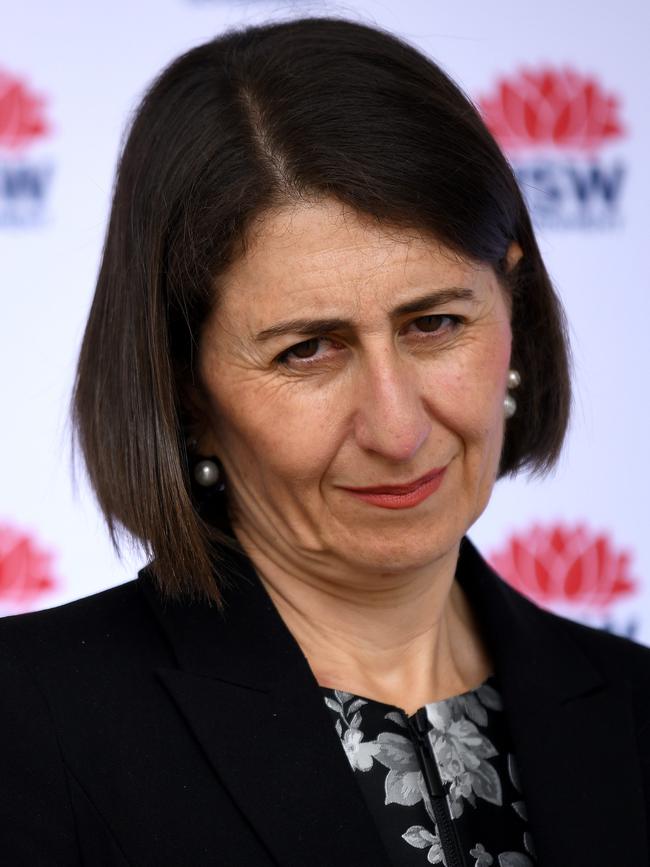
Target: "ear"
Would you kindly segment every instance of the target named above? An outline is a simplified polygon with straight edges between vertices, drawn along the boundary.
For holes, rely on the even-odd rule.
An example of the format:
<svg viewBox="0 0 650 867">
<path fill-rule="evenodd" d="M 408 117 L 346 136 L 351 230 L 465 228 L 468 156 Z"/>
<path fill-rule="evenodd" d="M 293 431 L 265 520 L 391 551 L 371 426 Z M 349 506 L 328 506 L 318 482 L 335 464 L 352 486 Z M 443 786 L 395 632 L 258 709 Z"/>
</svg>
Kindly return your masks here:
<svg viewBox="0 0 650 867">
<path fill-rule="evenodd" d="M 499 262 L 499 270 L 501 287 L 503 291 L 510 318 L 512 319 L 512 305 L 513 301 L 511 292 L 508 287 L 508 278 L 513 269 L 515 268 L 523 256 L 523 252 L 517 241 L 511 241 L 504 256 Z"/>
<path fill-rule="evenodd" d="M 508 272 L 512 270 L 523 256 L 523 252 L 520 246 L 516 241 L 512 241 L 509 245 L 508 249 L 504 258 L 505 258 L 506 268 Z"/>
<path fill-rule="evenodd" d="M 219 456 L 214 448 L 215 440 L 212 428 L 207 400 L 201 388 L 196 384 L 188 384 L 183 388 L 182 397 L 183 412 L 185 419 L 186 438 L 196 440 L 196 453 L 202 455 Z"/>
</svg>

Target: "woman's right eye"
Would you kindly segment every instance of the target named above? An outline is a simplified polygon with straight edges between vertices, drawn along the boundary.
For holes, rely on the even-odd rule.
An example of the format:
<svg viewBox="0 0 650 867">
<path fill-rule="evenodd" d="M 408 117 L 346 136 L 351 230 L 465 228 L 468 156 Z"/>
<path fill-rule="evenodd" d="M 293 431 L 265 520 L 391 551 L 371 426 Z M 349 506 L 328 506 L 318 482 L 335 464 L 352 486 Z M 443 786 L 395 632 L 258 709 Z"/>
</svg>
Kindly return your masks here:
<svg viewBox="0 0 650 867">
<path fill-rule="evenodd" d="M 318 338 L 312 338 L 302 342 L 292 347 L 284 353 L 284 357 L 290 354 L 298 358 L 308 358 L 313 356 L 317 350 L 320 339 Z"/>
<path fill-rule="evenodd" d="M 294 345 L 289 348 L 276 358 L 278 362 L 286 366 L 290 366 L 291 361 L 298 362 L 297 366 L 306 366 L 313 359 L 320 361 L 323 353 L 317 353 L 325 338 L 319 337 L 314 337 Z M 300 365 L 300 361 L 306 362 Z"/>
</svg>

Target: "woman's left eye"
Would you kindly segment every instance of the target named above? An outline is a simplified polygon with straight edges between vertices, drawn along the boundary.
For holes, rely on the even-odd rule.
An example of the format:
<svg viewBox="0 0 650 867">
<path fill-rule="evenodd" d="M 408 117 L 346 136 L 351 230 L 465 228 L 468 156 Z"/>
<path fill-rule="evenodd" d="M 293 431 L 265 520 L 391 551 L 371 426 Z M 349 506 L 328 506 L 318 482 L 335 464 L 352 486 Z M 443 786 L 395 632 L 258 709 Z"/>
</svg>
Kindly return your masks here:
<svg viewBox="0 0 650 867">
<path fill-rule="evenodd" d="M 418 330 L 422 333 L 433 333 L 448 330 L 453 330 L 460 322 L 460 317 L 444 314 L 432 314 L 430 315 L 422 316 L 410 322 L 408 326 L 417 324 Z"/>
</svg>

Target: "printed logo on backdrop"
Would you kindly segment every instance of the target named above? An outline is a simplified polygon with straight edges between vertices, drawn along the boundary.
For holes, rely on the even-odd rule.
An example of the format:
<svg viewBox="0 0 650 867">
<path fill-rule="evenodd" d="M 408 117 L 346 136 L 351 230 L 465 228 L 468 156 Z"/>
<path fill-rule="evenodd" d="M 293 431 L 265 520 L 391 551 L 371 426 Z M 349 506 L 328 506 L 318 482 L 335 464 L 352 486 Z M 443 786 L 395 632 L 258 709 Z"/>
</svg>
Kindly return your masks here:
<svg viewBox="0 0 650 867">
<path fill-rule="evenodd" d="M 618 547 L 607 533 L 595 533 L 583 524 L 571 527 L 560 524 L 545 526 L 536 524 L 524 531 L 513 534 L 501 548 L 492 552 L 488 559 L 493 568 L 512 586 L 543 607 L 575 620 L 631 638 L 638 634 L 640 624 L 636 617 L 622 616 L 619 603 L 633 601 L 640 589 L 631 571 L 631 553 Z"/>
<path fill-rule="evenodd" d="M 8 524 L 0 524 L 0 614 L 18 613 L 40 607 L 45 603 L 45 597 L 60 586 L 53 565 L 55 555 L 50 551 L 45 549 L 33 533 Z"/>
<path fill-rule="evenodd" d="M 0 68 L 0 226 L 15 226 L 22 227 L 40 224 L 45 218 L 47 201 L 53 173 L 53 163 L 47 148 L 51 129 L 47 115 L 45 97 L 33 89 L 27 80 L 16 76 Z"/>
<path fill-rule="evenodd" d="M 625 130 L 620 115 L 620 99 L 594 76 L 584 75 L 571 68 L 544 67 L 540 69 L 521 69 L 496 83 L 492 91 L 479 97 L 477 103 L 486 123 L 509 157 L 529 205 L 536 225 L 549 228 L 608 229 L 621 225 L 621 202 L 627 169 L 624 153 Z"/>
</svg>

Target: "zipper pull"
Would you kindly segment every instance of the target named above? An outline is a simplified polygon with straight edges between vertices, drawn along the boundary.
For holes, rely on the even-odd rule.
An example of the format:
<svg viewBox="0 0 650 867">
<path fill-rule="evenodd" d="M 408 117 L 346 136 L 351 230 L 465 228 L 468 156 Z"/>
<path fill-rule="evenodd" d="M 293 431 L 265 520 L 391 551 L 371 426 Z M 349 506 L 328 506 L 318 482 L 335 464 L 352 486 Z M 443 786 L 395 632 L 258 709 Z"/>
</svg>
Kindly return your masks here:
<svg viewBox="0 0 650 867">
<path fill-rule="evenodd" d="M 425 707 L 420 707 L 414 715 L 414 719 L 419 738 L 426 738 L 428 731 L 428 720 Z"/>
<path fill-rule="evenodd" d="M 428 720 L 425 708 L 419 708 L 413 718 L 409 718 L 409 727 L 414 737 L 417 751 L 427 787 L 432 797 L 444 797 L 444 790 L 428 735 Z"/>
</svg>

